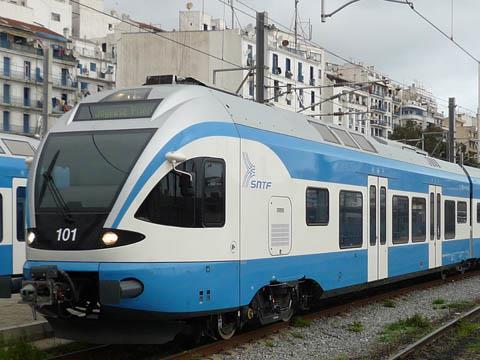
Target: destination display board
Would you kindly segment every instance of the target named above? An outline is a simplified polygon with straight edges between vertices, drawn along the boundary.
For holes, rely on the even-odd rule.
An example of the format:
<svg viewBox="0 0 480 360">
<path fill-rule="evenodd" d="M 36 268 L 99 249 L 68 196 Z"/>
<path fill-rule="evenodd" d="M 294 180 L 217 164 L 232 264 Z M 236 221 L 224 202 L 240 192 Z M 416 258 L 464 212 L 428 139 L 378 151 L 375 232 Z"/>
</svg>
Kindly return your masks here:
<svg viewBox="0 0 480 360">
<path fill-rule="evenodd" d="M 91 103 L 81 104 L 76 113 L 73 121 L 90 121 L 113 120 L 144 118 L 150 118 L 162 100 L 163 99 L 154 99 L 152 100 L 142 100 L 110 102 Z"/>
</svg>

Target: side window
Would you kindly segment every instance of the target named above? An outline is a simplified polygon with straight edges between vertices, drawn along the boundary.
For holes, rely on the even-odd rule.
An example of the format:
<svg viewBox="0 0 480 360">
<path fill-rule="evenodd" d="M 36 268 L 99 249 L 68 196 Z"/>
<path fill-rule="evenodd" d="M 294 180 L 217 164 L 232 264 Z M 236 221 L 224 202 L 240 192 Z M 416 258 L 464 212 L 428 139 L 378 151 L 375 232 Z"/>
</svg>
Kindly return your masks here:
<svg viewBox="0 0 480 360">
<path fill-rule="evenodd" d="M 17 241 L 25 241 L 25 207 L 26 191 L 26 187 L 18 187 L 16 193 L 16 209 L 17 213 L 16 215 L 17 219 L 16 221 Z"/>
<path fill-rule="evenodd" d="M 386 244 L 386 219 L 387 215 L 386 202 L 386 188 L 381 186 L 380 191 L 380 244 L 382 245 Z"/>
<path fill-rule="evenodd" d="M 463 202 L 458 201 L 460 202 L 457 202 L 457 221 L 459 224 L 463 224 L 467 223 L 467 203 L 462 201 Z"/>
<path fill-rule="evenodd" d="M 439 194 L 437 194 L 437 240 L 441 238 L 441 195 Z"/>
<path fill-rule="evenodd" d="M 321 225 L 328 225 L 329 221 L 329 193 L 327 189 L 315 188 L 307 188 L 306 193 L 306 224 L 310 226 Z"/>
<path fill-rule="evenodd" d="M 412 198 L 412 242 L 422 242 L 426 240 L 426 200 L 423 198 Z"/>
<path fill-rule="evenodd" d="M 455 207 L 455 201 L 447 200 L 445 200 L 445 208 L 444 227 L 445 239 L 451 239 L 455 238 L 455 228 L 456 224 Z"/>
<path fill-rule="evenodd" d="M 223 161 L 219 160 L 206 160 L 204 163 L 204 175 L 203 198 L 202 206 L 203 224 L 206 227 L 222 227 L 225 222 L 225 165 Z"/>
<path fill-rule="evenodd" d="M 408 197 L 404 196 L 393 196 L 392 201 L 392 240 L 393 244 L 399 244 L 408 243 L 409 237 L 409 201 Z"/>
<path fill-rule="evenodd" d="M 435 225 L 434 222 L 435 217 L 434 213 L 435 205 L 435 198 L 434 193 L 430 193 L 430 240 L 434 240 Z"/>
<path fill-rule="evenodd" d="M 0 243 L 3 242 L 3 198 L 1 194 L 0 195 Z"/>
<path fill-rule="evenodd" d="M 149 194 L 136 212 L 135 217 L 140 220 L 162 225 L 193 228 L 198 227 L 223 227 L 225 220 L 225 164 L 222 160 L 201 158 L 194 158 L 187 161 L 177 166 L 178 170 L 191 174 L 192 179 L 187 175 L 172 170 L 162 178 Z"/>
<path fill-rule="evenodd" d="M 361 192 L 344 191 L 340 191 L 339 212 L 339 238 L 340 248 L 350 248 L 361 247 L 363 243 L 363 198 Z"/>
<path fill-rule="evenodd" d="M 480 223 L 480 202 L 478 203 L 477 204 L 477 223 Z"/>
<path fill-rule="evenodd" d="M 376 221 L 377 217 L 376 210 L 377 206 L 376 201 L 376 186 L 372 185 L 370 187 L 369 193 L 370 192 L 369 196 L 370 204 L 369 203 L 370 211 L 370 245 L 372 246 L 376 245 L 376 239 L 377 233 L 376 235 L 377 228 Z"/>
</svg>

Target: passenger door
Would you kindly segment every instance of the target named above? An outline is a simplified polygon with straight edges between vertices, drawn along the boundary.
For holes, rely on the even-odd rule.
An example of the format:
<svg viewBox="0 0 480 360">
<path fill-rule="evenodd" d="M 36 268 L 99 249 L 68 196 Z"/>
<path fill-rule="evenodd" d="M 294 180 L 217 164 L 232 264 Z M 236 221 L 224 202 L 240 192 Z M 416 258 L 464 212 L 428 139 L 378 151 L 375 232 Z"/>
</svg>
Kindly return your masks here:
<svg viewBox="0 0 480 360">
<path fill-rule="evenodd" d="M 368 281 L 373 281 L 383 279 L 388 276 L 388 246 L 386 237 L 387 231 L 386 225 L 387 215 L 387 201 L 388 179 L 373 176 L 369 176 L 368 181 L 368 270 Z"/>
<path fill-rule="evenodd" d="M 441 186 L 431 185 L 429 187 L 429 217 L 430 221 L 429 232 L 429 268 L 431 269 L 442 265 L 442 243 L 443 239 L 442 224 L 442 190 Z"/>
<path fill-rule="evenodd" d="M 5 275 L 10 275 L 12 272 L 12 241 L 10 219 L 11 209 L 9 205 L 10 203 L 10 194 L 11 190 L 6 188 L 0 188 L 0 276 Z"/>
<path fill-rule="evenodd" d="M 25 237 L 25 214 L 26 192 L 26 179 L 13 179 L 12 186 L 12 225 L 12 245 L 13 267 L 13 274 L 21 274 L 23 270 L 23 266 L 26 260 Z"/>
</svg>

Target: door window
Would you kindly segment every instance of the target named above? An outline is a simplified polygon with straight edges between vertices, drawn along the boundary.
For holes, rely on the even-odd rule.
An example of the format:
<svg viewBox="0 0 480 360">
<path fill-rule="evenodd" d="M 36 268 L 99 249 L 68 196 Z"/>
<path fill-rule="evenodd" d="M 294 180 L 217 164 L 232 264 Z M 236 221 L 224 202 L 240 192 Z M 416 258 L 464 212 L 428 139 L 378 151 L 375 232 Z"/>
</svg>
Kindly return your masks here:
<svg viewBox="0 0 480 360">
<path fill-rule="evenodd" d="M 25 209 L 26 191 L 26 187 L 18 187 L 16 191 L 16 222 L 17 240 L 22 242 L 25 241 Z"/>
<path fill-rule="evenodd" d="M 373 186 L 370 186 L 370 198 L 369 196 L 370 202 L 370 245 L 372 246 L 376 245 L 376 227 L 377 229 L 376 220 L 377 216 L 376 209 L 376 186 L 371 185 Z"/>
<path fill-rule="evenodd" d="M 386 219 L 387 215 L 386 204 L 386 187 L 381 187 L 380 192 L 380 242 L 381 246 L 386 244 Z"/>
</svg>

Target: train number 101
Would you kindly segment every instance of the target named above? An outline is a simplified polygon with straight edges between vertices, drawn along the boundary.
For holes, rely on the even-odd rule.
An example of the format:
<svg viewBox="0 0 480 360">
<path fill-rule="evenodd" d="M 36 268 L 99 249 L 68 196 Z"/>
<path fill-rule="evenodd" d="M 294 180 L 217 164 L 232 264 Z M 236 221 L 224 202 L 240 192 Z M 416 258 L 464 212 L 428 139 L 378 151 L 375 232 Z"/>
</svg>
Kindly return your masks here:
<svg viewBox="0 0 480 360">
<path fill-rule="evenodd" d="M 74 242 L 76 239 L 77 232 L 77 228 L 73 229 L 65 228 L 61 228 L 56 231 L 57 235 L 57 241 L 63 241 L 65 242 L 70 241 Z"/>
</svg>

